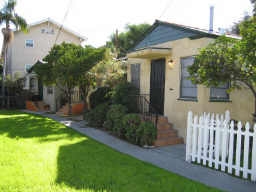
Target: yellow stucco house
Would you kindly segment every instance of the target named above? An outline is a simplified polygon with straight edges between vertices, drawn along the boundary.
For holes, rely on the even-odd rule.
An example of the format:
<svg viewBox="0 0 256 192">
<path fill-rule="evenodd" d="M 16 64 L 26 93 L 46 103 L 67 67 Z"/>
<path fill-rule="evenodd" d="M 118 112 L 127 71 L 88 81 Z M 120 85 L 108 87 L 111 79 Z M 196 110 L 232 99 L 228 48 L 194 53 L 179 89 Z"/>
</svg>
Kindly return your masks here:
<svg viewBox="0 0 256 192">
<path fill-rule="evenodd" d="M 240 90 L 236 90 L 227 95 L 226 90 L 229 84 L 219 87 L 214 87 L 208 88 L 202 85 L 193 85 L 187 78 L 189 75 L 186 68 L 194 62 L 194 56 L 198 54 L 200 49 L 206 46 L 217 38 L 220 34 L 216 33 L 181 25 L 156 20 L 149 31 L 145 35 L 143 39 L 127 54 L 128 60 L 128 69 L 127 76 L 128 80 L 138 87 L 141 95 L 149 95 L 149 99 L 150 103 L 157 107 L 159 114 L 166 116 L 169 122 L 173 124 L 173 128 L 178 131 L 178 135 L 184 138 L 186 137 L 186 128 L 187 114 L 189 110 L 198 113 L 208 112 L 223 113 L 227 110 L 230 110 L 232 119 L 244 121 L 251 121 L 254 107 L 254 97 L 248 88 L 244 87 Z"/>
</svg>

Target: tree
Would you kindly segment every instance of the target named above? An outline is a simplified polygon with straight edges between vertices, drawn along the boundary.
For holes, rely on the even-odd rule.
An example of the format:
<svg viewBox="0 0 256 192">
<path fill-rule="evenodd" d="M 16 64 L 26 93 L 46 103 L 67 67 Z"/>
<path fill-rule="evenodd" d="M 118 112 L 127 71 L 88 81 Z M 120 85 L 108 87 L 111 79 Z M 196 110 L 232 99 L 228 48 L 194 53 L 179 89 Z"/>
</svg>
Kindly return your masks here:
<svg viewBox="0 0 256 192">
<path fill-rule="evenodd" d="M 95 80 L 96 80 L 95 84 L 97 87 L 104 86 L 113 87 L 117 84 L 126 79 L 125 74 L 126 76 L 126 70 L 127 72 L 126 66 L 124 63 L 124 61 L 117 59 L 113 59 L 112 54 L 110 49 L 106 49 L 106 52 L 104 60 L 96 64 L 90 71 L 94 74 L 95 74 Z"/>
<path fill-rule="evenodd" d="M 126 29 L 126 31 L 119 34 L 113 34 L 111 37 L 111 41 L 109 42 L 107 42 L 107 47 L 112 48 L 112 52 L 117 52 L 117 57 L 124 57 L 129 49 L 130 49 L 135 46 L 135 45 L 143 36 L 148 29 L 149 31 L 150 25 L 148 24 L 141 24 L 137 25 L 127 25 L 125 29 Z"/>
<path fill-rule="evenodd" d="M 218 38 L 216 41 L 200 51 L 200 55 L 196 56 L 194 64 L 188 69 L 189 73 L 190 73 L 192 82 L 198 84 L 203 84 L 207 86 L 217 86 L 227 82 L 231 82 L 230 92 L 231 91 L 236 88 L 241 88 L 241 83 L 245 85 L 250 89 L 254 96 L 255 102 L 254 121 L 256 121 L 256 56 L 256 17 L 252 17 L 252 18 L 248 20 L 243 22 L 240 26 L 240 32 L 243 39 L 239 40 L 228 38 L 223 36 Z"/>
<path fill-rule="evenodd" d="M 81 86 L 79 87 L 87 93 L 82 94 L 88 94 L 84 86 L 88 84 L 89 80 L 87 73 L 96 63 L 103 59 L 105 50 L 102 48 L 94 48 L 90 46 L 83 47 L 79 45 L 64 43 L 60 45 L 54 45 L 47 56 L 44 58 L 45 64 L 38 64 L 32 69 L 38 74 L 40 79 L 46 84 L 55 84 L 65 95 L 68 101 L 69 107 L 69 115 L 71 115 L 72 108 L 71 104 L 71 100 L 73 89 L 77 86 Z"/>
<path fill-rule="evenodd" d="M 3 63 L 2 82 L 2 106 L 4 106 L 5 96 L 5 82 L 6 78 L 7 60 L 7 53 L 8 47 L 13 38 L 13 33 L 11 29 L 10 28 L 10 24 L 12 24 L 14 25 L 16 29 L 21 29 L 19 30 L 26 31 L 27 29 L 27 24 L 24 18 L 20 17 L 19 15 L 15 13 L 16 0 L 10 0 L 6 1 L 3 7 L 0 11 L 0 25 L 5 23 L 5 27 L 3 29 L 2 27 L 3 41 L 1 55 L 2 60 L 3 58 Z"/>
</svg>

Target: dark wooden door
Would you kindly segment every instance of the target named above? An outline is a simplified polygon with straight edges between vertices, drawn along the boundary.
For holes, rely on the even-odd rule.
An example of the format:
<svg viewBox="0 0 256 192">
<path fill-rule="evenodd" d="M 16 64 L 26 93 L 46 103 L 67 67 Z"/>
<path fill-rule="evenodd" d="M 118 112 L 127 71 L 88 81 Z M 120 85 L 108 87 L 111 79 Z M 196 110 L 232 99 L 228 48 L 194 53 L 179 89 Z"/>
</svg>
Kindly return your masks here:
<svg viewBox="0 0 256 192">
<path fill-rule="evenodd" d="M 159 113 L 163 115 L 164 111 L 164 102 L 165 84 L 165 59 L 159 59 L 157 60 L 152 60 L 151 63 L 150 85 L 150 103 L 153 107 L 157 109 Z"/>
</svg>

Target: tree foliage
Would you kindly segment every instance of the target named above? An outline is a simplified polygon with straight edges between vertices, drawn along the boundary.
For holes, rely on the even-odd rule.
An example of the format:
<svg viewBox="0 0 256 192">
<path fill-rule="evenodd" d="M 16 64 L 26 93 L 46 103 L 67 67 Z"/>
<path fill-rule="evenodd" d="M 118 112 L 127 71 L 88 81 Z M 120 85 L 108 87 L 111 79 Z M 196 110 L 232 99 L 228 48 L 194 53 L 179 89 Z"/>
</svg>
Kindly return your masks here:
<svg viewBox="0 0 256 192">
<path fill-rule="evenodd" d="M 252 18 L 248 20 L 243 22 L 240 26 L 240 30 L 242 38 L 241 40 L 238 40 L 226 37 L 220 37 L 214 42 L 205 48 L 201 50 L 199 55 L 196 56 L 194 64 L 188 69 L 191 75 L 191 79 L 193 83 L 202 84 L 209 86 L 216 86 L 231 81 L 231 90 L 240 87 L 242 81 L 252 92 L 256 99 L 256 90 L 255 86 L 256 82 L 256 28 L 256 17 L 252 17 Z M 255 114 L 256 112 L 256 100 L 255 102 Z"/>
<path fill-rule="evenodd" d="M 42 64 L 38 64 L 32 69 L 37 73 L 41 79 L 45 84 L 54 84 L 62 90 L 67 97 L 70 105 L 71 105 L 71 98 L 72 92 L 74 87 L 79 86 L 82 90 L 86 91 L 86 86 L 91 83 L 91 76 L 88 72 L 95 64 L 103 59 L 105 50 L 104 48 L 94 48 L 90 46 L 82 47 L 83 46 L 67 43 L 61 43 L 63 44 L 53 46 L 48 55 L 43 60 L 47 63 Z"/>
<path fill-rule="evenodd" d="M 113 59 L 113 56 L 110 49 L 108 48 L 106 51 L 105 58 L 94 66 L 90 71 L 91 73 L 95 74 L 96 82 L 96 87 L 100 87 L 104 86 L 113 87 L 117 84 L 126 80 L 126 71 L 127 71 L 125 63 L 121 60 Z"/>
<path fill-rule="evenodd" d="M 114 33 L 111 37 L 111 41 L 109 42 L 107 42 L 107 47 L 108 47 L 112 48 L 113 52 L 117 52 L 118 53 L 118 57 L 122 57 L 126 55 L 127 51 L 134 47 L 139 40 L 141 40 L 146 31 L 149 30 L 150 26 L 151 25 L 147 24 L 143 23 L 145 24 L 133 25 L 126 25 L 126 26 L 125 30 L 127 31 L 120 33 L 117 37 Z M 117 50 L 113 50 L 116 48 L 117 48 Z"/>
</svg>

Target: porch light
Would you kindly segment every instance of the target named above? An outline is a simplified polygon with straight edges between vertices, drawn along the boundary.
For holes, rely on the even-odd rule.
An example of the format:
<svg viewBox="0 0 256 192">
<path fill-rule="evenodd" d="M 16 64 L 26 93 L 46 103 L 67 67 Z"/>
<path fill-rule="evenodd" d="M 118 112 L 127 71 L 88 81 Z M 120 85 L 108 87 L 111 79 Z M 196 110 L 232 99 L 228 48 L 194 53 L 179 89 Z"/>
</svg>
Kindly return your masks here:
<svg viewBox="0 0 256 192">
<path fill-rule="evenodd" d="M 168 61 L 168 65 L 169 69 L 173 69 L 174 67 L 175 62 L 171 59 Z"/>
</svg>

